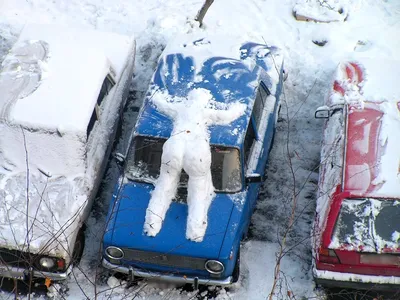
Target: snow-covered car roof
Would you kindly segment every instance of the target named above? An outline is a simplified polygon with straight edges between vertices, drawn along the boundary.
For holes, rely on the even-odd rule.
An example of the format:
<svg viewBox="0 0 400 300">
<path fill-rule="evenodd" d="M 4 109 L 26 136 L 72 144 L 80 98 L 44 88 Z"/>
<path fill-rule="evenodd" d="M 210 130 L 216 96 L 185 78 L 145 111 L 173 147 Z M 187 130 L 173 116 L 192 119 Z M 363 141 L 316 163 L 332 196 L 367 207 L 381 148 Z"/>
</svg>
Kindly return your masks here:
<svg viewBox="0 0 400 300">
<path fill-rule="evenodd" d="M 114 34 L 94 31 L 85 31 L 53 25 L 26 24 L 18 40 L 2 63 L 3 70 L 0 74 L 0 84 L 2 92 L 0 96 L 0 118 L 9 123 L 35 129 L 45 129 L 53 132 L 74 131 L 85 133 L 104 78 L 109 72 L 118 80 L 128 53 L 132 47 L 133 38 Z M 23 82 L 13 79 L 24 77 Z"/>
<path fill-rule="evenodd" d="M 226 104 L 239 101 L 247 105 L 246 113 L 228 125 L 210 127 L 210 142 L 214 144 L 239 146 L 243 138 L 250 118 L 258 85 L 261 80 L 274 95 L 279 81 L 279 71 L 283 62 L 282 56 L 277 48 L 260 43 L 250 42 L 244 43 L 242 37 L 215 35 L 207 36 L 203 33 L 196 33 L 178 37 L 166 47 L 158 63 L 157 69 L 153 77 L 135 130 L 135 134 L 156 136 L 166 138 L 170 136 L 172 129 L 172 120 L 162 114 L 152 105 L 151 101 L 155 93 L 162 93 L 171 96 L 167 101 L 173 101 L 174 97 L 187 99 L 189 92 L 195 89 L 209 90 L 214 101 Z"/>
<path fill-rule="evenodd" d="M 334 84 L 334 90 L 330 97 L 331 104 L 344 103 L 349 103 L 349 111 L 347 123 L 344 178 L 344 191 L 364 197 L 377 197 L 400 198 L 400 88 L 397 82 L 400 77 L 400 62 L 380 60 L 359 59 L 355 62 L 347 62 L 339 65 Z"/>
</svg>

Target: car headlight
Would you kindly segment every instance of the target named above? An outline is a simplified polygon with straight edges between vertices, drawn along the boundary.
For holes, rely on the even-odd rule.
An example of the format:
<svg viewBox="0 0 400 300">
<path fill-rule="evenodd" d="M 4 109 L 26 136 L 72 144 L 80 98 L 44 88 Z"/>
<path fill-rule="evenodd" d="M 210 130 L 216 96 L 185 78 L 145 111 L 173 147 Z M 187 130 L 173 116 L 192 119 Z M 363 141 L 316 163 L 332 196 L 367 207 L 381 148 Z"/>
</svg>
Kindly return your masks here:
<svg viewBox="0 0 400 300">
<path fill-rule="evenodd" d="M 209 273 L 218 275 L 222 273 L 224 270 L 224 265 L 220 262 L 216 260 L 209 260 L 205 263 L 205 267 L 206 269 Z"/>
<path fill-rule="evenodd" d="M 106 248 L 105 252 L 108 257 L 112 259 L 122 259 L 124 255 L 124 254 L 123 250 L 117 247 L 111 246 L 110 246 Z"/>
<path fill-rule="evenodd" d="M 40 257 L 39 263 L 42 268 L 47 269 L 51 269 L 55 266 L 55 262 L 54 259 L 53 259 L 49 257 L 42 257 L 41 259 Z"/>
</svg>

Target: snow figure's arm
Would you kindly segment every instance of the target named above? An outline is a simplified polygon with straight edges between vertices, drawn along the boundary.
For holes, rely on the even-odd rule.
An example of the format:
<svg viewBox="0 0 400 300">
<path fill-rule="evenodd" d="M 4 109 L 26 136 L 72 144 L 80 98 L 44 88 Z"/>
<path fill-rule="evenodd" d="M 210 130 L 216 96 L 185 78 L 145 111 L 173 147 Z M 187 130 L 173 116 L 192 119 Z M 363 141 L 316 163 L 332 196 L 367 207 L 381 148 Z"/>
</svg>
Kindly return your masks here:
<svg viewBox="0 0 400 300">
<path fill-rule="evenodd" d="M 170 95 L 164 92 L 156 91 L 153 95 L 151 99 L 151 101 L 155 107 L 156 107 L 159 112 L 173 119 L 175 119 L 176 116 L 178 111 L 179 111 L 178 107 L 179 107 L 178 103 L 172 103 L 167 101 L 172 97 Z"/>
<path fill-rule="evenodd" d="M 238 102 L 236 102 L 229 105 L 226 110 L 210 109 L 207 110 L 207 114 L 212 124 L 221 125 L 225 125 L 229 124 L 244 114 L 247 106 L 245 104 Z"/>
</svg>

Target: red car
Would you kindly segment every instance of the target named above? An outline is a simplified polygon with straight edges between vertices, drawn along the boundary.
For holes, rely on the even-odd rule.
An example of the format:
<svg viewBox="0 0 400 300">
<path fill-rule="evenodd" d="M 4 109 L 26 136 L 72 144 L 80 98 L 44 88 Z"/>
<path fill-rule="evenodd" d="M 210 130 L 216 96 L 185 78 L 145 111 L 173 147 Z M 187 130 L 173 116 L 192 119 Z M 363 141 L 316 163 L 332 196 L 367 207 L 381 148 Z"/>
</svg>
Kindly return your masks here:
<svg viewBox="0 0 400 300">
<path fill-rule="evenodd" d="M 400 287 L 400 92 L 398 80 L 400 76 L 400 62 L 376 62 L 365 60 L 361 62 L 348 62 L 339 64 L 335 77 L 332 89 L 328 96 L 325 106 L 318 108 L 315 114 L 315 118 L 326 118 L 321 156 L 319 184 L 316 214 L 312 235 L 313 261 L 313 274 L 317 284 L 324 286 L 362 288 L 376 290 L 396 290 Z"/>
</svg>

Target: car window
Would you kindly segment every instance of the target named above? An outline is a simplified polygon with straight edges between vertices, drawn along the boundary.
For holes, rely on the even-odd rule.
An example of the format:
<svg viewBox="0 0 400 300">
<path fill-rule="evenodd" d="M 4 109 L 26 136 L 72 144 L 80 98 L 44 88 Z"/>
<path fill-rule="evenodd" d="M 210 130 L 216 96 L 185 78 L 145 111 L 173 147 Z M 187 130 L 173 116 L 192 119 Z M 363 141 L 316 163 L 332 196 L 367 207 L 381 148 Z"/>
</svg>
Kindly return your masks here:
<svg viewBox="0 0 400 300">
<path fill-rule="evenodd" d="M 88 139 L 98 118 L 97 116 L 98 112 L 96 108 L 97 107 L 95 107 L 92 113 L 92 115 L 90 119 L 89 123 L 87 127 L 87 139 Z"/>
<path fill-rule="evenodd" d="M 112 79 L 110 75 L 107 75 L 102 84 L 99 95 L 90 120 L 87 127 L 87 139 L 88 139 L 94 127 L 94 126 L 99 119 L 100 117 L 100 107 L 104 99 L 109 93 L 112 88 L 115 84 L 114 80 Z"/>
<path fill-rule="evenodd" d="M 97 101 L 97 105 L 100 106 L 101 106 L 102 102 L 107 95 L 108 95 L 110 91 L 113 87 L 114 86 L 114 82 L 110 76 L 111 75 L 107 75 L 102 84 L 99 95 Z"/>
<path fill-rule="evenodd" d="M 338 109 L 333 112 L 326 125 L 326 128 L 324 132 L 323 144 L 321 150 L 321 163 L 320 176 L 321 182 L 319 189 L 319 195 L 329 196 L 334 190 L 337 185 L 341 182 L 342 178 L 344 147 L 344 119 L 343 109 Z"/>
<path fill-rule="evenodd" d="M 332 240 L 333 244 L 337 247 L 343 246 L 358 247 L 362 248 L 368 252 L 380 251 L 385 248 L 397 247 L 400 237 L 400 223 L 397 221 L 400 214 L 400 201 L 373 199 L 367 199 L 345 199 L 342 204 L 338 218 L 336 222 Z"/>
<path fill-rule="evenodd" d="M 253 117 L 256 124 L 256 127 L 259 128 L 260 123 L 262 119 L 262 114 L 263 112 L 266 99 L 270 93 L 268 89 L 262 84 L 261 83 L 258 89 L 252 113 L 252 117 Z"/>
<path fill-rule="evenodd" d="M 248 160 L 250 153 L 251 148 L 256 138 L 255 133 L 255 131 L 252 123 L 250 119 L 250 121 L 247 130 L 244 142 L 244 160 L 247 165 L 248 161 Z"/>
<path fill-rule="evenodd" d="M 159 175 L 161 164 L 162 148 L 165 140 L 149 137 L 139 136 L 135 138 L 129 153 L 126 165 L 126 174 L 128 178 L 132 180 L 148 182 L 153 184 Z M 242 182 L 240 162 L 238 149 L 219 146 L 211 146 L 212 159 L 211 168 L 213 184 L 216 190 L 222 192 L 235 192 L 241 190 L 242 186 Z M 188 175 L 182 170 L 180 181 L 180 187 L 187 187 Z"/>
</svg>

